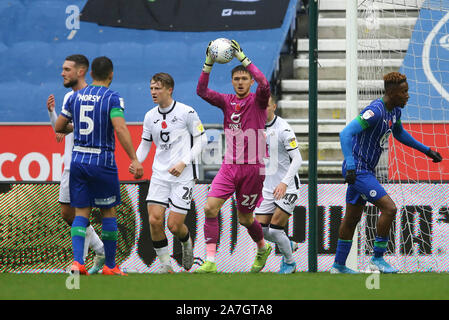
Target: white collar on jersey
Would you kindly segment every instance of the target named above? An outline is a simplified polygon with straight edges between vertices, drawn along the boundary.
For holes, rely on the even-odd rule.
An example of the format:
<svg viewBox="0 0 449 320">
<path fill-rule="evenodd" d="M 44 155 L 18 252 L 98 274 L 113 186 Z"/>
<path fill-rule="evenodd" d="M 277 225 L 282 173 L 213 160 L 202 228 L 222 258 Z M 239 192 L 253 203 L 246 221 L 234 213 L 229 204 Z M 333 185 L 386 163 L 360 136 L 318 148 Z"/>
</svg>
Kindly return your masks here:
<svg viewBox="0 0 449 320">
<path fill-rule="evenodd" d="M 268 123 L 266 123 L 265 128 L 271 127 L 276 121 L 278 116 L 276 115 L 275 115 L 272 121 Z"/>
<path fill-rule="evenodd" d="M 176 104 L 176 102 L 174 99 L 171 104 L 167 107 L 165 108 L 161 108 L 158 104 L 158 110 L 160 114 L 167 114 L 171 112 L 174 108 Z M 164 111 L 167 110 L 169 111 Z"/>
</svg>

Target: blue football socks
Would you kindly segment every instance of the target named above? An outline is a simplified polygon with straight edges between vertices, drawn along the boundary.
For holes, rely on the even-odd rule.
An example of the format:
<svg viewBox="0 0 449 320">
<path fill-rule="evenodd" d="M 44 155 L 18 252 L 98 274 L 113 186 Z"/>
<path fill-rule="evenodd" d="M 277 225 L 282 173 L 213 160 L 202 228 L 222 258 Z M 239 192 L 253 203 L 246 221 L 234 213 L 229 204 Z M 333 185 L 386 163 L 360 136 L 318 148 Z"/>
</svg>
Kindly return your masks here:
<svg viewBox="0 0 449 320">
<path fill-rule="evenodd" d="M 341 265 L 345 265 L 347 257 L 351 249 L 352 244 L 352 240 L 346 240 L 338 239 L 336 252 L 335 261 L 337 264 Z"/>
<path fill-rule="evenodd" d="M 89 224 L 89 220 L 82 216 L 75 216 L 71 228 L 72 245 L 73 249 L 74 260 L 83 265 L 84 265 L 84 258 L 83 258 L 86 229 Z"/>
<path fill-rule="evenodd" d="M 388 242 L 388 237 L 382 237 L 376 236 L 374 244 L 374 249 L 373 247 L 374 253 L 374 257 L 378 258 L 383 256 L 387 248 Z"/>
<path fill-rule="evenodd" d="M 115 260 L 117 244 L 118 234 L 117 221 L 115 217 L 113 218 L 102 218 L 102 240 L 104 244 L 105 256 L 105 265 L 112 269 L 116 266 Z"/>
</svg>

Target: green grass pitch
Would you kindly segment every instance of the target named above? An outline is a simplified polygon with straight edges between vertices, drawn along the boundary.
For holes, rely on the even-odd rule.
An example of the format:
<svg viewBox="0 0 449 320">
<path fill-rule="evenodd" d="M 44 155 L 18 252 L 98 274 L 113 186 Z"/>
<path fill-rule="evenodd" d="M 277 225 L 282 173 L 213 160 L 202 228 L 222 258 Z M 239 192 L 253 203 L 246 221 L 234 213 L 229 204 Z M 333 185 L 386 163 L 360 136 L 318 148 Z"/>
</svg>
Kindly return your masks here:
<svg viewBox="0 0 449 320">
<path fill-rule="evenodd" d="M 348 275 L 323 273 L 298 273 L 290 275 L 280 275 L 273 273 L 250 274 L 246 273 L 220 274 L 192 274 L 188 273 L 166 274 L 130 274 L 126 277 L 97 275 L 80 277 L 79 289 L 68 290 L 66 286 L 67 274 L 13 274 L 1 273 L 0 278 L 0 299 L 19 300 L 73 300 L 85 299 L 114 300 L 248 300 L 343 300 L 366 300 L 387 299 L 408 300 L 412 299 L 441 300 L 449 300 L 449 273 L 380 274 L 377 282 L 378 288 L 367 289 L 366 283 L 377 284 L 374 280 L 367 279 L 371 274 Z"/>
</svg>

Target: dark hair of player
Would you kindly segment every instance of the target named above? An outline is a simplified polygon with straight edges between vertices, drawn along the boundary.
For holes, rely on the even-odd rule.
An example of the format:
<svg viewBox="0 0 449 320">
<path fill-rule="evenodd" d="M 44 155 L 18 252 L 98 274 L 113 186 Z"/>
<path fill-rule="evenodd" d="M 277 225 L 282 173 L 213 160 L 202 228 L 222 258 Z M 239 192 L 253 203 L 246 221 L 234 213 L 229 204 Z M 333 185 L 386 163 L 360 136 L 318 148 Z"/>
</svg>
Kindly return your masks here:
<svg viewBox="0 0 449 320">
<path fill-rule="evenodd" d="M 234 73 L 239 72 L 245 72 L 249 74 L 252 80 L 252 76 L 250 72 L 242 65 L 238 65 L 232 69 L 231 73 L 231 77 L 233 77 Z"/>
<path fill-rule="evenodd" d="M 406 75 L 402 74 L 398 72 L 392 72 L 387 74 L 383 76 L 384 82 L 384 87 L 386 91 L 388 91 L 398 86 L 407 80 Z"/>
<path fill-rule="evenodd" d="M 64 59 L 67 61 L 73 61 L 77 67 L 82 66 L 86 68 L 87 70 L 89 67 L 89 61 L 84 55 L 80 54 L 75 54 L 73 55 L 68 56 Z"/>
<path fill-rule="evenodd" d="M 166 73 L 160 72 L 162 73 L 157 73 L 153 75 L 151 80 L 155 82 L 159 82 L 163 85 L 162 86 L 169 89 L 170 88 L 174 89 L 174 84 L 175 86 L 174 79 L 167 73 Z"/>
<path fill-rule="evenodd" d="M 113 65 L 112 61 L 108 58 L 104 56 L 100 57 L 98 57 L 93 60 L 92 65 L 92 78 L 95 80 L 102 81 L 107 80 L 109 76 L 113 70 Z"/>
</svg>

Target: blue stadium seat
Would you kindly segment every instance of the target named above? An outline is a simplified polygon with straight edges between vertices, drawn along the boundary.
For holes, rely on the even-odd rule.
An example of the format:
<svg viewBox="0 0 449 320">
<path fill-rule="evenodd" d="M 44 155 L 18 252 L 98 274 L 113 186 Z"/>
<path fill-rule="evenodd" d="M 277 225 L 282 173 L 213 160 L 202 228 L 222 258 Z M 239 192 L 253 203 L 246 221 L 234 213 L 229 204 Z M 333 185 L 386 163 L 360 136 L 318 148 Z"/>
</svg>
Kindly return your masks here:
<svg viewBox="0 0 449 320">
<path fill-rule="evenodd" d="M 99 56 L 100 54 L 99 46 L 95 43 L 83 41 L 69 41 L 65 40 L 51 45 L 54 49 L 54 58 L 57 64 L 61 65 L 66 57 L 73 54 L 83 54 L 89 59 L 90 63 L 94 58 Z"/>
<path fill-rule="evenodd" d="M 55 61 L 53 57 L 54 52 L 50 44 L 38 41 L 25 41 L 23 42 L 19 42 L 12 45 L 7 52 L 8 66 L 7 71 L 9 71 L 11 80 L 14 81 L 23 81 L 31 83 L 40 83 L 49 76 L 56 76 L 61 64 L 56 65 Z"/>
<path fill-rule="evenodd" d="M 15 40 L 12 36 L 17 26 L 17 22 L 20 21 L 18 17 L 20 13 L 25 11 L 25 8 L 22 3 L 18 0 L 11 0 L 7 1 L 0 1 L 0 30 L 2 30 L 0 33 L 0 40 L 7 44 Z"/>
<path fill-rule="evenodd" d="M 2 42 L 0 42 L 0 61 L 2 62 L 1 65 L 7 65 L 8 56 L 8 52 L 9 48 Z M 2 75 L 3 77 L 1 70 L 0 71 L 0 83 L 2 80 Z M 6 67 L 5 69 L 10 69 Z"/>
<path fill-rule="evenodd" d="M 0 92 L 1 100 L 0 109 L 3 121 L 47 121 L 47 116 L 45 112 L 28 113 L 33 103 L 44 104 L 46 99 L 51 92 L 55 93 L 57 99 L 61 100 L 68 89 L 62 87 L 61 66 L 66 56 L 77 53 L 85 54 L 90 61 L 101 55 L 109 56 L 114 64 L 114 78 L 111 88 L 119 91 L 125 100 L 127 121 L 142 121 L 145 113 L 154 106 L 149 92 L 149 82 L 152 75 L 157 72 L 166 72 L 172 75 L 175 81 L 174 97 L 198 110 L 202 121 L 206 123 L 221 123 L 223 116 L 219 109 L 211 106 L 196 95 L 196 87 L 205 56 L 205 49 L 209 41 L 221 37 L 239 40 L 245 51 L 263 72 L 270 70 L 277 57 L 282 38 L 280 30 L 258 30 L 227 32 L 173 32 L 150 30 L 141 30 L 101 26 L 95 23 L 80 22 L 80 27 L 70 41 L 67 37 L 70 32 L 65 23 L 70 14 L 66 13 L 67 6 L 76 5 L 81 11 L 88 0 L 5 0 L 0 2 L 0 73 Z M 214 66 L 209 87 L 221 92 L 233 93 L 230 83 L 230 71 L 239 62 L 234 60 L 227 64 Z M 30 92 L 24 98 L 14 100 L 14 107 L 11 113 L 6 98 L 13 99 L 19 95 L 16 88 L 21 85 L 23 92 Z M 17 115 L 17 109 L 25 110 L 23 114 Z M 12 86 L 5 82 L 17 84 Z M 89 74 L 86 80 L 91 81 Z"/>
<path fill-rule="evenodd" d="M 144 50 L 145 64 L 154 67 L 156 66 L 159 70 L 154 72 L 167 72 L 163 69 L 169 68 L 173 70 L 173 69 L 184 68 L 189 62 L 188 47 L 186 43 L 179 41 L 158 41 L 145 45 Z"/>
<path fill-rule="evenodd" d="M 147 111 L 148 111 L 155 106 L 152 100 L 150 93 L 149 85 L 149 81 L 147 82 L 131 83 L 129 84 L 128 95 L 125 99 L 125 118 L 128 122 L 131 121 L 143 122 L 144 117 Z"/>
<path fill-rule="evenodd" d="M 104 55 L 110 58 L 114 65 L 114 76 L 117 81 L 131 82 L 148 81 L 151 76 L 150 72 L 145 67 L 144 47 L 142 44 L 135 42 L 115 42 L 104 43 L 100 45 L 99 52 L 100 55 Z"/>
<path fill-rule="evenodd" d="M 21 81 L 16 81 L 12 82 L 0 83 L 0 108 L 2 111 L 2 119 L 14 118 L 17 122 L 38 121 L 39 117 L 39 112 L 36 112 L 40 107 L 45 108 L 45 100 L 41 106 L 37 101 L 36 96 L 38 87 L 35 85 Z"/>
<path fill-rule="evenodd" d="M 71 3 L 58 0 L 40 0 L 36 1 L 27 2 L 25 10 L 19 13 L 18 17 L 18 21 L 20 21 L 12 31 L 15 37 L 18 41 L 33 40 L 51 42 L 66 37 L 70 31 L 66 26 L 66 20 L 70 21 L 69 14 L 66 13 L 66 9 Z"/>
<path fill-rule="evenodd" d="M 177 84 L 174 91 L 173 96 L 174 99 L 191 106 L 198 112 L 200 118 L 203 123 L 222 123 L 223 119 L 223 115 L 220 109 L 210 105 L 200 98 L 196 93 L 197 81 L 188 81 Z"/>
</svg>

